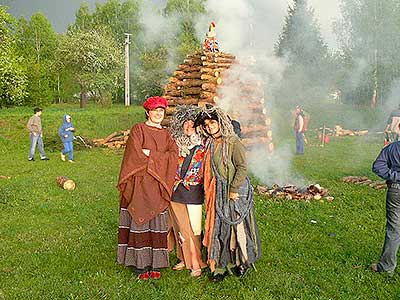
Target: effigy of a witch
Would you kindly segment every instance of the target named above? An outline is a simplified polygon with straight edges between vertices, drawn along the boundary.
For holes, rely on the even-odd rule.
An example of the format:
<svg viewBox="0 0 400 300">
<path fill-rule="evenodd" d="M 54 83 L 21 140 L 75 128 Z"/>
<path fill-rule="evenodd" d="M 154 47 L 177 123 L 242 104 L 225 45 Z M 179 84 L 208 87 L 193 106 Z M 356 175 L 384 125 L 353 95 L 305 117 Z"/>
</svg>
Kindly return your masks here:
<svg viewBox="0 0 400 300">
<path fill-rule="evenodd" d="M 231 118 L 237 120 L 241 124 L 242 141 L 246 148 L 265 147 L 272 153 L 274 146 L 272 140 L 271 119 L 265 107 L 265 101 L 263 85 L 259 78 L 251 72 L 251 63 L 255 63 L 253 58 L 245 64 L 240 62 L 234 55 L 220 51 L 216 35 L 216 27 L 214 22 L 211 22 L 202 50 L 187 56 L 183 63 L 179 65 L 177 69 L 165 87 L 163 96 L 168 102 L 167 114 L 163 125 L 169 125 L 176 106 L 181 105 L 192 105 L 203 106 L 208 103 L 219 106 L 228 113 Z"/>
</svg>

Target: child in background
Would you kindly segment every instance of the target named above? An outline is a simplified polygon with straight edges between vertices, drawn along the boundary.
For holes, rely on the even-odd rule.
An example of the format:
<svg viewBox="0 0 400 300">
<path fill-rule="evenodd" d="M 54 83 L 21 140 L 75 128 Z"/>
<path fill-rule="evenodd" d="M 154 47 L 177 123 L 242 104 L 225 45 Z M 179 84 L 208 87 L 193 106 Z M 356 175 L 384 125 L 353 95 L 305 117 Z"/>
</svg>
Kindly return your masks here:
<svg viewBox="0 0 400 300">
<path fill-rule="evenodd" d="M 59 135 L 63 143 L 64 147 L 64 148 L 61 153 L 61 160 L 64 161 L 66 160 L 66 154 L 69 153 L 69 159 L 68 161 L 72 163 L 74 162 L 73 143 L 74 137 L 74 133 L 75 129 L 72 123 L 71 116 L 67 114 L 64 115 L 63 123 L 59 130 Z"/>
</svg>

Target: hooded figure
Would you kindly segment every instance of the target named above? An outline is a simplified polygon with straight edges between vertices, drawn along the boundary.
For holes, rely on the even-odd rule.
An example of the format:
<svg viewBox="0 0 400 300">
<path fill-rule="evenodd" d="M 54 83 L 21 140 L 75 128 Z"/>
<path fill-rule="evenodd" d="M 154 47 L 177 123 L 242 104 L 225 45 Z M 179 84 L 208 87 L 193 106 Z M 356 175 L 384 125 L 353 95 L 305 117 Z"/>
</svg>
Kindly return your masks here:
<svg viewBox="0 0 400 300">
<path fill-rule="evenodd" d="M 63 119 L 63 123 L 61 127 L 59 129 L 59 135 L 64 146 L 64 148 L 61 153 L 61 160 L 64 161 L 67 159 L 65 157 L 68 152 L 69 154 L 69 162 L 73 162 L 74 160 L 73 143 L 74 137 L 74 133 L 75 129 L 72 123 L 72 119 L 70 115 L 66 114 L 65 114 Z"/>
<path fill-rule="evenodd" d="M 208 250 L 208 263 L 213 274 L 213 282 L 222 281 L 226 275 L 232 271 L 239 276 L 243 276 L 249 268 L 261 255 L 261 245 L 253 205 L 253 189 L 247 176 L 246 156 L 244 147 L 239 138 L 234 132 L 230 119 L 220 108 L 206 105 L 197 116 L 195 124 L 201 126 L 210 137 L 207 143 L 204 161 L 204 180 L 206 215 L 203 244 Z"/>
</svg>

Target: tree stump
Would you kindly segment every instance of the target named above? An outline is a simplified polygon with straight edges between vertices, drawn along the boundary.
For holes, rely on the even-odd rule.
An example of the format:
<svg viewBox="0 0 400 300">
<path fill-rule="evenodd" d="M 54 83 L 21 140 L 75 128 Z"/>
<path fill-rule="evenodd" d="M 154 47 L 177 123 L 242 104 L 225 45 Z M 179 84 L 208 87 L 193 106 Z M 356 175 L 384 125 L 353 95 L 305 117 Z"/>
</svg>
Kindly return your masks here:
<svg viewBox="0 0 400 300">
<path fill-rule="evenodd" d="M 75 185 L 74 181 L 64 176 L 58 176 L 56 179 L 57 184 L 61 187 L 66 190 L 73 190 L 75 189 Z"/>
</svg>

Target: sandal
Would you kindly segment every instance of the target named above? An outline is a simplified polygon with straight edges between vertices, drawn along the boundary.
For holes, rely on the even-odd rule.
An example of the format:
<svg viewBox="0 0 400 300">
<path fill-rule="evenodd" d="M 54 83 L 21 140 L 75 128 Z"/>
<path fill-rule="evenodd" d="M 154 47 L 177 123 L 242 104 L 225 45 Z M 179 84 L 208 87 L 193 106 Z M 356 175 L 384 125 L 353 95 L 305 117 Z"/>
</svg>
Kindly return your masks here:
<svg viewBox="0 0 400 300">
<path fill-rule="evenodd" d="M 175 265 L 174 265 L 172 269 L 175 270 L 181 270 L 185 269 L 185 263 L 182 261 L 180 262 Z"/>
<path fill-rule="evenodd" d="M 196 270 L 192 270 L 190 274 L 191 277 L 200 277 L 202 273 L 202 269 L 200 268 Z"/>
</svg>

